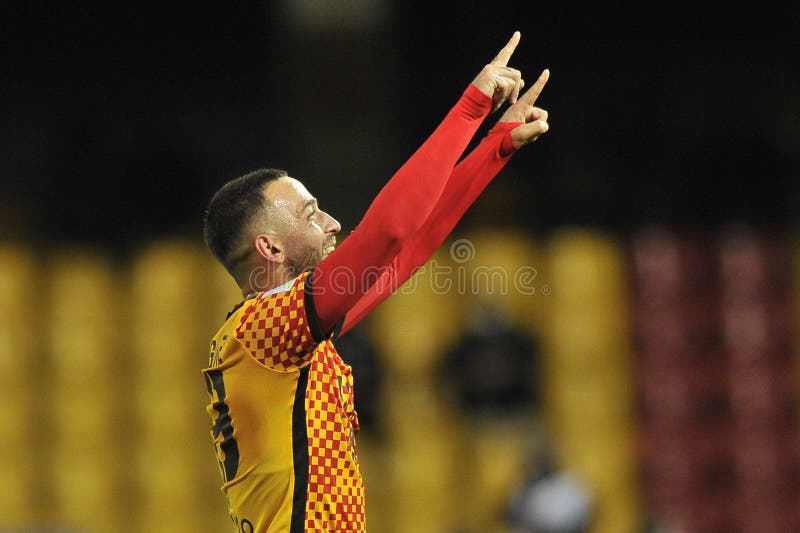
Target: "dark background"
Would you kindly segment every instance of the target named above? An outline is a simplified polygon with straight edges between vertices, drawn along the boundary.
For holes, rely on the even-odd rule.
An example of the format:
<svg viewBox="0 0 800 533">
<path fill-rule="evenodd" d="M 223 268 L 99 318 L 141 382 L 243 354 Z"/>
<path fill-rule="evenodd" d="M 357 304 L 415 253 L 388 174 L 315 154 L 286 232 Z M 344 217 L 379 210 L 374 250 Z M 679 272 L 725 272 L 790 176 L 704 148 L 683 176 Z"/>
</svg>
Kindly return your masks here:
<svg viewBox="0 0 800 533">
<path fill-rule="evenodd" d="M 551 80 L 538 104 L 550 111 L 551 132 L 516 156 L 463 222 L 519 225 L 541 234 L 563 224 L 589 224 L 624 233 L 650 220 L 705 227 L 739 220 L 781 231 L 792 228 L 800 211 L 797 182 L 800 175 L 800 9 L 762 3 L 734 7 L 604 4 L 587 6 L 526 2 L 284 2 L 94 5 L 60 3 L 5 7 L 2 19 L 3 176 L 0 191 L 0 237 L 44 242 L 87 241 L 120 248 L 158 236 L 180 234 L 199 239 L 201 214 L 209 197 L 225 180 L 260 166 L 279 166 L 301 179 L 348 231 L 354 226 L 376 192 L 431 131 L 486 61 L 519 29 L 523 37 L 512 62 L 531 84 L 543 67 L 551 68 Z M 350 12 L 344 7 L 360 4 L 363 9 Z M 487 129 L 500 115 L 488 118 Z"/>
</svg>

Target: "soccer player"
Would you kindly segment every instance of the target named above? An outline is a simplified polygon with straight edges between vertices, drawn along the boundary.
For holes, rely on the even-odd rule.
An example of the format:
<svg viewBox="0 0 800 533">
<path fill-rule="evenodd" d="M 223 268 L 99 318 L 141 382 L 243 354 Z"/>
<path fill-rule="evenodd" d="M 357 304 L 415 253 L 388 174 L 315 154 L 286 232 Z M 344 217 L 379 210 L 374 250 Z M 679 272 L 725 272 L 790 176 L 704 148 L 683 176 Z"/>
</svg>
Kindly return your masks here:
<svg viewBox="0 0 800 533">
<path fill-rule="evenodd" d="M 524 82 L 520 72 L 507 64 L 522 35 L 516 32 L 493 60 L 480 71 L 436 129 L 378 193 L 358 225 L 337 248 L 338 222 L 322 208 L 301 182 L 279 169 L 258 169 L 226 183 L 213 195 L 205 214 L 205 238 L 210 249 L 242 289 L 243 299 L 232 311 L 211 342 L 208 367 L 203 370 L 210 398 L 211 434 L 232 519 L 238 532 L 366 531 L 365 501 L 355 439 L 359 427 L 351 368 L 337 353 L 335 339 L 347 332 L 431 257 L 474 201 L 519 148 L 548 131 L 547 112 L 534 105 L 550 74 L 546 68 L 531 88 L 520 96 Z M 508 108 L 475 149 L 458 161 L 484 119 L 508 100 Z"/>
</svg>

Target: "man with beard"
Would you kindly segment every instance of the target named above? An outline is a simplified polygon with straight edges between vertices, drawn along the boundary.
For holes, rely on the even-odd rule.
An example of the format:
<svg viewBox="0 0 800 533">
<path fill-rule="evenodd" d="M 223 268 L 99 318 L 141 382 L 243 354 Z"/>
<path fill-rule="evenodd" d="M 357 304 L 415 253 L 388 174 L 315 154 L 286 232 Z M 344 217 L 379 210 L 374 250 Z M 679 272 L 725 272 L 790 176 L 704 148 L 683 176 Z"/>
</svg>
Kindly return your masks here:
<svg viewBox="0 0 800 533">
<path fill-rule="evenodd" d="M 533 105 L 550 75 L 546 69 L 528 91 L 519 96 L 524 83 L 520 71 L 506 66 L 521 37 L 516 31 L 504 48 L 479 73 L 433 133 L 383 187 L 359 223 L 338 248 L 334 248 L 341 225 L 323 209 L 301 182 L 279 169 L 259 169 L 226 183 L 213 195 L 205 214 L 205 237 L 210 250 L 239 284 L 244 300 L 234 308 L 212 340 L 208 367 L 203 370 L 210 398 L 207 410 L 213 422 L 212 435 L 230 513 L 237 532 L 365 531 L 365 500 L 355 441 L 359 425 L 354 403 L 352 371 L 336 352 L 335 339 L 347 332 L 428 260 L 481 192 L 521 146 L 533 141 L 548 129 L 547 112 Z M 511 105 L 471 154 L 458 161 L 483 120 L 507 100 Z"/>
</svg>

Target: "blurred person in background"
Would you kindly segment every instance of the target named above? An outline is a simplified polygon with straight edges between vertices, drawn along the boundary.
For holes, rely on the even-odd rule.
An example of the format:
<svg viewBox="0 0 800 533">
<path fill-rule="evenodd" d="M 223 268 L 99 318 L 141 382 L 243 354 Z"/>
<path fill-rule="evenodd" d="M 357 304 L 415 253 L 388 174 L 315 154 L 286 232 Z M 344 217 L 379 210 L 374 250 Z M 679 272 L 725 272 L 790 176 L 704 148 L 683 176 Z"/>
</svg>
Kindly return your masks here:
<svg viewBox="0 0 800 533">
<path fill-rule="evenodd" d="M 488 304 L 475 303 L 471 306 L 469 319 L 465 331 L 444 355 L 439 370 L 446 382 L 453 386 L 461 408 L 472 417 L 492 419 L 500 415 L 535 413 L 539 410 L 540 390 L 538 379 L 540 352 L 538 340 L 520 331 L 496 308 Z"/>
<path fill-rule="evenodd" d="M 508 519 L 512 528 L 510 533 L 588 533 L 592 528 L 596 502 L 593 501 L 593 495 L 584 481 L 573 473 L 557 465 L 550 451 L 545 448 L 538 453 L 535 469 L 517 489 L 512 496 L 508 511 Z"/>
<path fill-rule="evenodd" d="M 496 57 L 479 72 L 438 127 L 380 191 L 354 231 L 335 249 L 340 224 L 321 208 L 303 184 L 280 169 L 262 168 L 225 183 L 212 197 L 205 214 L 205 238 L 210 249 L 242 289 L 243 301 L 236 305 L 211 341 L 208 367 L 203 370 L 210 399 L 207 409 L 212 421 L 212 434 L 230 514 L 237 531 L 362 531 L 366 530 L 364 490 L 355 440 L 360 423 L 354 405 L 352 368 L 340 358 L 334 341 L 346 333 L 429 260 L 473 202 L 518 149 L 548 131 L 547 112 L 534 105 L 550 75 L 546 68 L 530 89 L 521 94 L 524 83 L 520 72 L 507 64 L 522 36 L 516 31 Z M 463 160 L 458 161 L 482 122 L 508 100 L 510 104 L 495 126 Z"/>
</svg>

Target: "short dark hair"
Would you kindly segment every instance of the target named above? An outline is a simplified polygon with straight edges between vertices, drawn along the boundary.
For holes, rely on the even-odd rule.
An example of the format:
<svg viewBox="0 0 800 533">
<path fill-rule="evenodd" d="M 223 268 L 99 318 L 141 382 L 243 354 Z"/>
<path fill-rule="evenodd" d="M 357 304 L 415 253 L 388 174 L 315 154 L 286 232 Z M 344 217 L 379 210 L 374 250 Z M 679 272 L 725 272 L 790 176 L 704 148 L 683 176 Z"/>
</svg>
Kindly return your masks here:
<svg viewBox="0 0 800 533">
<path fill-rule="evenodd" d="M 264 190 L 274 180 L 288 175 L 285 170 L 274 168 L 260 168 L 225 183 L 212 197 L 204 213 L 204 236 L 206 244 L 216 259 L 233 275 L 233 270 L 238 259 L 230 256 L 236 251 L 245 232 L 256 214 L 265 208 Z"/>
</svg>

